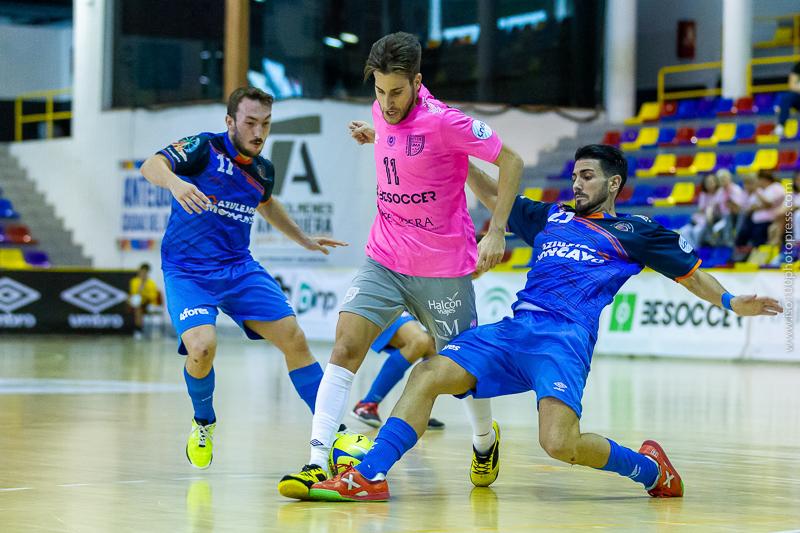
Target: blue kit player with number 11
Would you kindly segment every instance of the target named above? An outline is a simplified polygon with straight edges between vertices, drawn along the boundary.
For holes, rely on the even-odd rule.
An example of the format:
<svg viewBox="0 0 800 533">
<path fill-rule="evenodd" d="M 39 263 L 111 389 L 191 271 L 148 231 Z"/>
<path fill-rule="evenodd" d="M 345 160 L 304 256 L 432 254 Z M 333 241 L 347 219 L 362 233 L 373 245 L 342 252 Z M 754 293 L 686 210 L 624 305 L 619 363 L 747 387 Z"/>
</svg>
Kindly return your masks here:
<svg viewBox="0 0 800 533">
<path fill-rule="evenodd" d="M 292 240 L 307 249 L 329 254 L 328 248 L 346 245 L 333 239 L 308 237 L 290 217 L 280 202 L 273 197 L 274 169 L 271 162 L 259 156 L 270 130 L 273 98 L 256 88 L 239 88 L 229 96 L 226 119 L 227 131 L 219 134 L 200 134 L 175 142 L 148 159 L 141 167 L 142 174 L 151 183 L 169 190 L 175 199 L 162 245 L 162 266 L 165 282 L 168 310 L 179 337 L 179 352 L 186 356 L 184 376 L 194 409 L 192 428 L 186 447 L 187 458 L 194 467 L 205 469 L 211 464 L 216 416 L 212 404 L 215 381 L 213 362 L 216 351 L 216 318 L 219 308 L 231 317 L 251 339 L 267 339 L 283 352 L 292 382 L 298 393 L 313 412 L 318 388 L 323 372 L 311 354 L 305 337 L 296 320 L 294 312 L 278 284 L 252 256 L 249 250 L 251 228 L 257 213 Z"/>
</svg>

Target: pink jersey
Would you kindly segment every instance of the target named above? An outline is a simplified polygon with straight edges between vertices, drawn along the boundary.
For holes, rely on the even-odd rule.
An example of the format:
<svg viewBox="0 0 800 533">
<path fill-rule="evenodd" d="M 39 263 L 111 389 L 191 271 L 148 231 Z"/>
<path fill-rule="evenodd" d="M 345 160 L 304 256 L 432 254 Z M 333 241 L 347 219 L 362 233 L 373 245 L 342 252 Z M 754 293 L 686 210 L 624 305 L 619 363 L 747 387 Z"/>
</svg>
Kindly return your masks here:
<svg viewBox="0 0 800 533">
<path fill-rule="evenodd" d="M 460 277 L 474 272 L 477 258 L 475 232 L 467 207 L 464 189 L 468 172 L 468 155 L 487 161 L 495 162 L 503 143 L 489 126 L 435 100 L 423 86 L 420 90 L 418 102 L 403 121 L 396 125 L 386 123 L 377 100 L 373 105 L 373 120 L 375 131 L 375 154 L 377 181 L 377 213 L 366 248 L 367 255 L 389 269 L 401 274 L 424 277 Z"/>
</svg>

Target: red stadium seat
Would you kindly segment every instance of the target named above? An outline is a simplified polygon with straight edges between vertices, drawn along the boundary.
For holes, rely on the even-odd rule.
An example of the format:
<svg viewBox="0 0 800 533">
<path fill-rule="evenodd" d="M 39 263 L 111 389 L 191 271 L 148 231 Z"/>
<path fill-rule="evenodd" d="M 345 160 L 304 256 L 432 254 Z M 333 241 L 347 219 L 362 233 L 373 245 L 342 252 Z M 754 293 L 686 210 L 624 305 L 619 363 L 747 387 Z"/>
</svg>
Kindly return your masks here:
<svg viewBox="0 0 800 533">
<path fill-rule="evenodd" d="M 677 130 L 675 138 L 673 140 L 673 145 L 691 145 L 696 132 L 694 128 L 690 127 L 682 127 Z"/>
<path fill-rule="evenodd" d="M 677 112 L 678 107 L 676 101 L 665 101 L 662 105 L 660 115 L 662 119 L 667 118 L 673 117 Z"/>
<path fill-rule="evenodd" d="M 752 97 L 740 97 L 734 104 L 732 111 L 737 114 L 742 115 L 746 115 L 753 114 L 754 110 L 754 102 Z"/>
<path fill-rule="evenodd" d="M 795 170 L 798 166 L 798 153 L 794 150 L 787 150 L 779 153 L 778 168 L 780 170 Z"/>
<path fill-rule="evenodd" d="M 33 238 L 29 229 L 26 225 L 20 224 L 11 224 L 6 227 L 4 233 L 4 241 L 13 244 L 35 244 L 36 242 Z"/>
<path fill-rule="evenodd" d="M 542 202 L 552 203 L 557 201 L 560 193 L 560 190 L 556 188 L 545 188 L 542 194 Z"/>
<path fill-rule="evenodd" d="M 602 140 L 601 144 L 617 146 L 617 148 L 620 144 L 622 135 L 620 131 L 616 130 L 608 130 L 605 134 Z"/>
</svg>

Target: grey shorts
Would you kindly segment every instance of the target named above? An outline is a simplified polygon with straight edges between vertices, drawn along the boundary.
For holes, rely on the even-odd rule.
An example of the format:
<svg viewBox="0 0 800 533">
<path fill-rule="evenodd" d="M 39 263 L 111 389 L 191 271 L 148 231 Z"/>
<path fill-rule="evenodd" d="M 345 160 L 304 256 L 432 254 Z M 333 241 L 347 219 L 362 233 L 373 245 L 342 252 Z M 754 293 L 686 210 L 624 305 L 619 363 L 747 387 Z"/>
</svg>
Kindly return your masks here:
<svg viewBox="0 0 800 533">
<path fill-rule="evenodd" d="M 477 325 L 474 291 L 470 275 L 454 278 L 433 278 L 412 276 L 396 273 L 368 257 L 366 262 L 359 270 L 345 296 L 340 311 L 354 313 L 374 323 L 383 330 L 397 318 L 404 310 L 408 310 L 434 337 L 438 351 L 449 341 L 460 333 Z"/>
</svg>

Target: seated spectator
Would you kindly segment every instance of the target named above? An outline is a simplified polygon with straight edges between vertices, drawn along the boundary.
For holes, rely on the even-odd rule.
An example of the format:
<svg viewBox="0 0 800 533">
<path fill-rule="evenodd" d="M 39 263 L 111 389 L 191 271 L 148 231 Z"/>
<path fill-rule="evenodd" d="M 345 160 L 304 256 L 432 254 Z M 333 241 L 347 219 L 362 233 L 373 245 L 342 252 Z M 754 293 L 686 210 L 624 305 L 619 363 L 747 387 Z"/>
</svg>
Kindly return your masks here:
<svg viewBox="0 0 800 533">
<path fill-rule="evenodd" d="M 737 235 L 735 243 L 738 248 L 752 248 L 767 243 L 769 226 L 773 223 L 780 208 L 784 201 L 785 196 L 783 188 L 771 172 L 761 171 L 758 175 L 756 188 L 748 198 L 748 210 L 750 215 L 745 217 Z"/>
<path fill-rule="evenodd" d="M 134 322 L 134 338 L 138 340 L 142 338 L 142 333 L 144 321 L 144 316 L 148 311 L 149 305 L 159 305 L 160 293 L 154 281 L 149 277 L 150 265 L 144 262 L 139 268 L 136 276 L 130 280 L 129 289 L 129 298 L 128 302 L 133 314 Z"/>
<path fill-rule="evenodd" d="M 739 185 L 733 182 L 731 172 L 726 169 L 720 169 L 716 174 L 719 186 L 713 201 L 716 219 L 707 235 L 707 242 L 714 246 L 733 246 L 735 233 L 737 226 L 738 216 L 747 199 L 747 195 Z"/>
<path fill-rule="evenodd" d="M 708 174 L 703 178 L 697 204 L 697 210 L 692 216 L 689 222 L 678 231 L 694 248 L 702 246 L 705 240 L 705 236 L 707 232 L 716 219 L 714 204 L 714 200 L 719 188 L 719 184 L 717 178 L 714 174 Z"/>
<path fill-rule="evenodd" d="M 788 191 L 784 191 L 784 196 L 785 200 L 783 204 L 777 211 L 775 219 L 769 229 L 769 244 L 783 248 L 790 238 L 793 244 L 800 240 L 800 230 L 798 230 L 798 223 L 800 223 L 800 171 L 795 174 L 792 185 L 792 201 L 789 203 L 787 195 Z M 796 248 L 796 243 L 792 248 Z"/>
<path fill-rule="evenodd" d="M 777 104 L 779 108 L 778 119 L 778 123 L 775 129 L 775 135 L 783 136 L 784 127 L 789 115 L 791 108 L 800 110 L 800 61 L 793 68 L 788 78 L 788 91 L 782 94 L 778 97 Z"/>
</svg>

